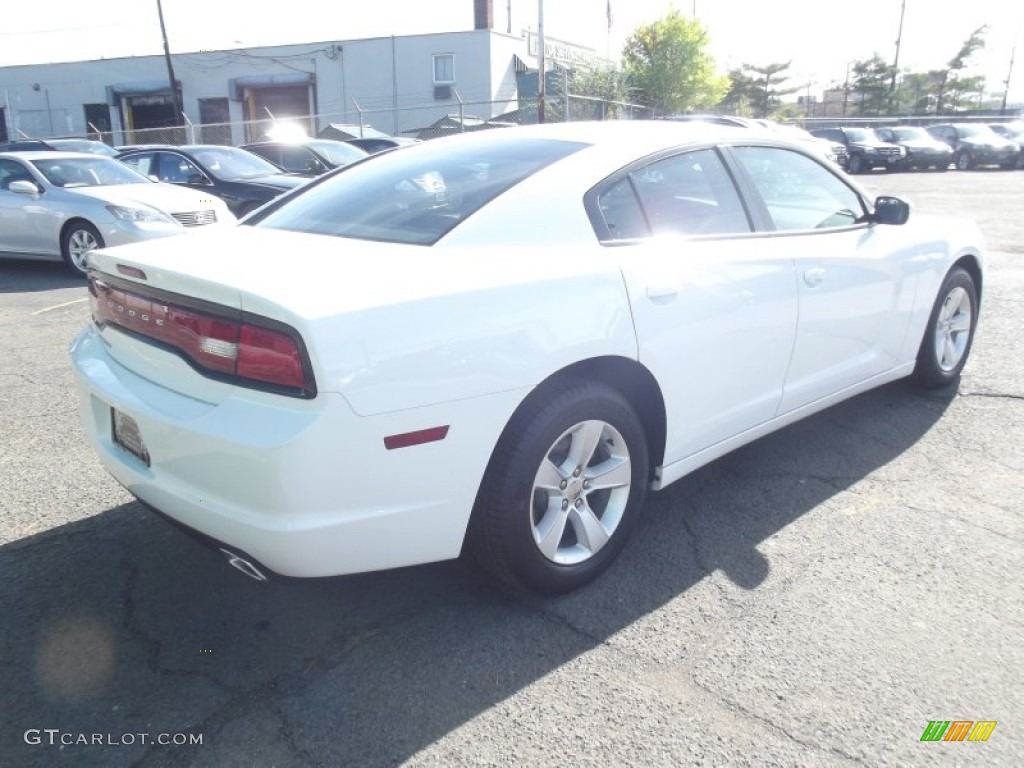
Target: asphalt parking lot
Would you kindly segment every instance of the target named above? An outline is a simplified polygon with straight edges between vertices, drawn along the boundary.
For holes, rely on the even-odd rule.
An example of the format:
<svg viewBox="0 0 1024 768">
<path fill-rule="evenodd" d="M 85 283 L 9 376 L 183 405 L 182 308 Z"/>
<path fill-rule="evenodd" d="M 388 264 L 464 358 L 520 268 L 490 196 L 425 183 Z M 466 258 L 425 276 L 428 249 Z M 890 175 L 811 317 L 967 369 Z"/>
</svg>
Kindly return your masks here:
<svg viewBox="0 0 1024 768">
<path fill-rule="evenodd" d="M 141 509 L 100 467 L 79 431 L 66 347 L 87 316 L 84 285 L 57 265 L 0 263 L 0 766 L 619 766 L 743 765 L 814 766 L 1024 765 L 1024 346 L 1024 172 L 952 172 L 858 176 L 876 192 L 906 196 L 919 210 L 977 218 L 989 242 L 988 266 L 978 339 L 957 393 L 922 395 L 901 382 L 868 393 L 742 449 L 650 497 L 635 538 L 609 572 L 595 584 L 563 599 L 527 600 L 501 595 L 462 562 L 297 584 L 259 585 Z M 919 741 L 931 720 L 999 722 L 985 743 Z"/>
</svg>

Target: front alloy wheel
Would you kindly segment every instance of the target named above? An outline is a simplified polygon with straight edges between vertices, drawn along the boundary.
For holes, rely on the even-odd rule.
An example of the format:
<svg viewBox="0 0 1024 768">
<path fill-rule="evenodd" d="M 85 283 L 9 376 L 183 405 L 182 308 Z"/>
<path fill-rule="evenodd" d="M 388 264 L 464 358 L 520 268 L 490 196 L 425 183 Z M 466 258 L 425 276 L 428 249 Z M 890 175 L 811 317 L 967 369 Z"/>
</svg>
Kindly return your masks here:
<svg viewBox="0 0 1024 768">
<path fill-rule="evenodd" d="M 970 170 L 974 167 L 975 163 L 974 159 L 970 152 L 962 151 L 956 156 L 956 165 L 957 169 L 963 171 Z"/>
<path fill-rule="evenodd" d="M 968 272 L 958 266 L 950 272 L 938 293 L 920 349 L 913 376 L 917 383 L 927 388 L 941 388 L 952 384 L 960 374 L 967 360 L 973 340 L 978 316 L 978 303 L 977 290 L 974 280 Z"/>
</svg>

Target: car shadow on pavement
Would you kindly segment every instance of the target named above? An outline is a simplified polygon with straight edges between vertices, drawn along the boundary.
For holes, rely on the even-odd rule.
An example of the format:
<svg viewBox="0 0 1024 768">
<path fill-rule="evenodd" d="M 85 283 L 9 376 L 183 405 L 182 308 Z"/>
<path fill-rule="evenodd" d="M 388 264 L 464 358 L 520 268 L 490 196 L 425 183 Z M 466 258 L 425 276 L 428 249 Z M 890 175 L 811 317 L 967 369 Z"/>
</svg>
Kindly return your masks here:
<svg viewBox="0 0 1024 768">
<path fill-rule="evenodd" d="M 61 262 L 44 262 L 28 260 L 5 260 L 0 260 L 0 294 L 9 293 L 21 293 L 43 291 L 64 288 L 83 288 L 87 285 L 84 278 L 73 273 Z"/>
<path fill-rule="evenodd" d="M 640 630 L 644 617 L 672 602 L 684 623 L 699 623 L 698 607 L 685 601 L 705 579 L 719 579 L 741 594 L 761 588 L 772 572 L 772 558 L 761 551 L 766 541 L 806 513 L 829 517 L 833 499 L 913 446 L 943 414 L 955 394 L 923 396 L 899 383 L 853 399 L 727 456 L 650 498 L 633 539 L 611 569 L 591 586 L 557 600 L 502 594 L 467 563 L 453 562 L 395 571 L 301 582 L 259 584 L 234 571 L 215 552 L 203 548 L 134 503 L 0 547 L 0 615 L 4 616 L 0 753 L 18 766 L 222 766 L 277 765 L 388 766 L 403 762 L 587 652 L 604 652 L 619 632 Z M 162 734 L 169 739 L 201 737 L 202 745 L 161 746 L 145 742 Z"/>
</svg>

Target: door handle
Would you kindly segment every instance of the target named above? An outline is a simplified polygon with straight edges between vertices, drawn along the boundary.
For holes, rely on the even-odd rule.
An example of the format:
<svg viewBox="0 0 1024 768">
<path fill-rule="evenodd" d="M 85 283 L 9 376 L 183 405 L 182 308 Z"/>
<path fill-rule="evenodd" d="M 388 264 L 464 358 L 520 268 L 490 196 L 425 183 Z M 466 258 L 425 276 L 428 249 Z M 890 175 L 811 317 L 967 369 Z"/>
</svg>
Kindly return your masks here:
<svg viewBox="0 0 1024 768">
<path fill-rule="evenodd" d="M 812 288 L 818 286 L 823 281 L 825 274 L 825 268 L 811 268 L 804 271 L 803 276 L 804 281 L 807 286 Z"/>
<path fill-rule="evenodd" d="M 668 283 L 656 284 L 648 285 L 646 289 L 646 294 L 648 298 L 654 301 L 665 301 L 673 299 L 679 294 L 679 286 Z"/>
</svg>

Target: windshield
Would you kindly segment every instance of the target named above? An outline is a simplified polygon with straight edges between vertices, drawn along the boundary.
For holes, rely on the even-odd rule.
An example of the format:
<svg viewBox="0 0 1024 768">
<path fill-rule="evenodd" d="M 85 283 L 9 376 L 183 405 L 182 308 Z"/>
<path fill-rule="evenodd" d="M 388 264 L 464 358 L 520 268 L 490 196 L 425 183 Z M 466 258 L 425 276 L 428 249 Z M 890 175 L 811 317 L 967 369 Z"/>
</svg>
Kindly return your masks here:
<svg viewBox="0 0 1024 768">
<path fill-rule="evenodd" d="M 46 141 L 53 147 L 62 151 L 75 152 L 84 152 L 111 157 L 115 156 L 119 153 L 114 148 L 102 142 L 84 139 L 51 139 Z"/>
<path fill-rule="evenodd" d="M 369 154 L 358 147 L 346 143 L 327 140 L 312 140 L 304 144 L 321 155 L 330 163 L 337 166 L 346 165 L 365 157 Z"/>
<path fill-rule="evenodd" d="M 846 128 L 844 130 L 849 140 L 854 142 L 877 143 L 879 139 L 872 129 L 864 128 Z"/>
<path fill-rule="evenodd" d="M 934 138 L 925 129 L 918 127 L 900 127 L 892 129 L 892 133 L 895 139 L 900 141 L 909 140 L 921 140 L 934 141 Z"/>
<path fill-rule="evenodd" d="M 193 157 L 213 175 L 224 180 L 238 180 L 268 175 L 278 175 L 282 173 L 281 169 L 260 157 L 247 151 L 236 148 L 224 146 L 189 148 Z"/>
<path fill-rule="evenodd" d="M 961 136 L 991 138 L 996 134 L 987 126 L 983 125 L 963 124 L 956 127 Z"/>
<path fill-rule="evenodd" d="M 123 184 L 150 184 L 150 180 L 118 161 L 100 156 L 90 158 L 62 158 L 33 160 L 32 163 L 49 182 L 55 186 L 66 188 L 104 186 Z"/>
<path fill-rule="evenodd" d="M 508 140 L 494 136 L 494 140 L 425 144 L 406 150 L 379 155 L 371 162 L 358 164 L 292 198 L 257 222 L 255 226 L 376 241 L 425 245 L 431 245 L 481 207 L 538 170 L 586 146 L 581 143 L 541 139 Z"/>
</svg>

